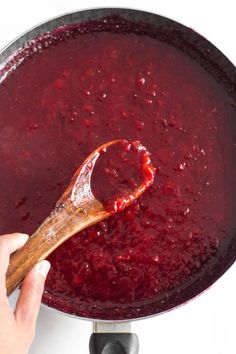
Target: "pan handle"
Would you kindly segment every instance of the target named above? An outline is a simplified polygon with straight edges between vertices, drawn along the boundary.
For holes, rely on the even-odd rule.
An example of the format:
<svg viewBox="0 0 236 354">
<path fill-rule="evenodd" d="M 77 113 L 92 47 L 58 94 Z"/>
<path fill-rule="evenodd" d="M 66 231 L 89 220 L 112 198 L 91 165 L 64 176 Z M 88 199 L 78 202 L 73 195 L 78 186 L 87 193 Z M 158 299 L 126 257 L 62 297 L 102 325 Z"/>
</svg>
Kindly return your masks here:
<svg viewBox="0 0 236 354">
<path fill-rule="evenodd" d="M 90 338 L 89 348 L 90 350 L 90 354 L 138 354 L 139 350 L 139 344 L 137 335 L 133 333 L 93 333 Z"/>
<path fill-rule="evenodd" d="M 131 322 L 104 322 L 93 322 L 93 333 L 90 338 L 89 349 L 90 347 L 90 354 L 138 354 L 139 350 L 139 343 L 137 335 L 131 332 Z"/>
</svg>

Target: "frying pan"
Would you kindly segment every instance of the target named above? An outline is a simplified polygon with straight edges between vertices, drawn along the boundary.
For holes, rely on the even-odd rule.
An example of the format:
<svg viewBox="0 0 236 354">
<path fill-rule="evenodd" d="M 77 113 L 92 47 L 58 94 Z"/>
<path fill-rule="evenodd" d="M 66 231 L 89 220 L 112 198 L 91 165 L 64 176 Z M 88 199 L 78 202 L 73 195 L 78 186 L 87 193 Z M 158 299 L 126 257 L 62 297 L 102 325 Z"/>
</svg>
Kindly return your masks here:
<svg viewBox="0 0 236 354">
<path fill-rule="evenodd" d="M 185 52 L 192 57 L 214 77 L 222 86 L 233 99 L 233 101 L 236 105 L 236 70 L 234 66 L 220 51 L 204 38 L 192 30 L 176 22 L 158 15 L 137 10 L 113 8 L 103 8 L 101 9 L 94 9 L 70 13 L 50 20 L 30 30 L 19 37 L 0 52 L 0 75 L 2 69 L 10 60 L 14 53 L 20 49 L 26 43 L 43 33 L 53 30 L 62 25 L 79 23 L 91 20 L 99 20 L 104 17 L 114 15 L 132 22 L 132 28 L 135 29 L 135 24 L 142 24 L 142 33 L 158 39 L 174 46 Z M 233 263 L 236 257 L 236 235 L 229 235 L 228 240 L 224 245 L 218 260 L 212 266 L 208 266 L 204 271 L 205 276 L 198 280 L 194 287 L 190 284 L 179 294 L 174 294 L 170 295 L 168 302 L 154 302 L 141 310 L 145 318 L 162 313 L 178 306 L 193 298 L 207 288 L 219 278 Z M 138 339 L 136 335 L 131 332 L 131 328 L 130 321 L 139 318 L 128 318 L 125 316 L 117 321 L 108 321 L 101 318 L 88 318 L 94 322 L 94 332 L 91 336 L 90 341 L 90 354 L 96 354 L 100 353 L 106 354 L 125 353 L 133 354 L 138 353 Z"/>
</svg>

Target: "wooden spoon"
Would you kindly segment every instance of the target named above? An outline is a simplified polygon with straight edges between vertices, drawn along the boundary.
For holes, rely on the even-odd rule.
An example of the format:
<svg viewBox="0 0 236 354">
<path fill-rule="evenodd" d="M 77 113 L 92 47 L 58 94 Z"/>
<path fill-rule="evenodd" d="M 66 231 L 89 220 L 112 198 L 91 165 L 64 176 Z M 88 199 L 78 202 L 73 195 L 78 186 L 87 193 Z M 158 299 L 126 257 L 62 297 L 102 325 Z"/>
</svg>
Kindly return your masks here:
<svg viewBox="0 0 236 354">
<path fill-rule="evenodd" d="M 57 203 L 54 209 L 51 213 L 21 249 L 17 251 L 11 256 L 9 266 L 6 277 L 6 282 L 7 294 L 10 295 L 13 291 L 22 281 L 30 269 L 40 261 L 46 258 L 61 244 L 75 234 L 84 229 L 106 218 L 130 205 L 134 199 L 138 198 L 153 182 L 155 169 L 153 167 L 150 160 L 150 155 L 144 147 L 139 142 L 135 142 L 141 149 L 145 150 L 145 164 L 146 178 L 130 195 L 119 199 L 119 207 L 114 210 L 109 210 L 98 200 L 94 196 L 91 189 L 91 178 L 93 170 L 97 160 L 102 152 L 106 151 L 109 146 L 120 143 L 127 142 L 126 140 L 114 140 L 103 145 L 98 148 L 91 154 L 87 158 L 77 170 L 65 191 Z"/>
</svg>

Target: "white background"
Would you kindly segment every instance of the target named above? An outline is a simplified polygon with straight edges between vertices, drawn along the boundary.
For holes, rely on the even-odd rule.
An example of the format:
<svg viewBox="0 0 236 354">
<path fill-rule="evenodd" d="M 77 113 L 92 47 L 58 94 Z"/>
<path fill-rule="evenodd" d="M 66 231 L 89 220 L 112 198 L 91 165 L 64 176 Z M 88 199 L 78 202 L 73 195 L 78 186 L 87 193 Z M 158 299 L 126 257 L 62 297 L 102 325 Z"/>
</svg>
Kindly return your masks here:
<svg viewBox="0 0 236 354">
<path fill-rule="evenodd" d="M 234 265 L 214 286 L 190 303 L 166 314 L 146 320 L 138 321 L 133 324 L 133 330 L 139 335 L 140 343 L 140 354 L 236 354 L 236 340 L 235 336 L 236 328 L 236 266 Z M 0 7 L 0 48 L 4 47 L 10 41 L 29 28 L 51 17 L 68 12 L 86 8 L 111 6 L 136 8 L 158 13 L 176 20 L 194 29 L 214 43 L 217 47 L 223 51 L 233 63 L 236 63 L 236 0 L 227 0 L 223 1 L 215 0 L 171 0 L 141 1 L 137 0 L 97 1 L 89 0 L 85 1 L 67 0 L 41 0 L 37 1 L 21 0 L 1 0 Z M 52 311 L 42 306 L 38 322 L 37 335 L 31 350 L 30 354 L 88 354 L 88 342 L 92 326 L 90 322 L 70 318 Z"/>
</svg>

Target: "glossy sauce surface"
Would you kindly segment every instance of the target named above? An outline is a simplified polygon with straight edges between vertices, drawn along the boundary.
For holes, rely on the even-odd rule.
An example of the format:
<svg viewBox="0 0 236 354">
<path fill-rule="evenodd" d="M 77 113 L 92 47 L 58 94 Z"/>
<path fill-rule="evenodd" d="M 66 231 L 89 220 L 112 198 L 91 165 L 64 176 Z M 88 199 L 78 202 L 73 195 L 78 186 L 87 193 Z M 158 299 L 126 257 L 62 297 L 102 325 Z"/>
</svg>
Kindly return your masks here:
<svg viewBox="0 0 236 354">
<path fill-rule="evenodd" d="M 53 208 L 79 164 L 98 146 L 112 139 L 139 140 L 151 153 L 153 165 L 157 167 L 157 176 L 153 184 L 141 197 L 125 210 L 75 236 L 60 247 L 49 257 L 52 267 L 47 281 L 44 302 L 56 308 L 82 316 L 111 319 L 139 317 L 174 306 L 168 301 L 172 293 L 178 297 L 190 285 L 197 288 L 199 279 L 209 275 L 207 269 L 214 266 L 221 255 L 221 249 L 229 236 L 235 231 L 236 197 L 236 155 L 235 112 L 231 99 L 209 73 L 185 53 L 165 43 L 144 35 L 113 33 L 108 32 L 80 34 L 76 32 L 66 39 L 47 46 L 29 57 L 8 77 L 0 84 L 0 151 L 1 169 L 0 192 L 0 233 L 19 231 L 32 233 Z"/>
</svg>

